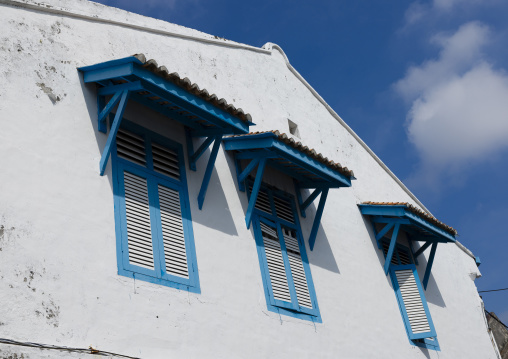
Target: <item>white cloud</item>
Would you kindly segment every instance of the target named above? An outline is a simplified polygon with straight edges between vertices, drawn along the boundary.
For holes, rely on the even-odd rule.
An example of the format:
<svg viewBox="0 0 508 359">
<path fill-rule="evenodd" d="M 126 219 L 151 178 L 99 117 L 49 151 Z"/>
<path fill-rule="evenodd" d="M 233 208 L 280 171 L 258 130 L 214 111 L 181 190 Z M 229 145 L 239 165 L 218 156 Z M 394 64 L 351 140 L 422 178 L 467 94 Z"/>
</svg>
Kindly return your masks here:
<svg viewBox="0 0 508 359">
<path fill-rule="evenodd" d="M 426 17 L 444 16 L 443 15 L 449 16 L 452 11 L 458 11 L 466 9 L 469 9 L 474 6 L 479 5 L 483 6 L 497 3 L 501 3 L 501 0 L 433 0 L 432 2 L 426 3 L 420 1 L 416 1 L 411 4 L 405 12 L 405 28 L 416 23 Z"/>
<path fill-rule="evenodd" d="M 428 89 L 434 87 L 437 83 L 441 83 L 448 80 L 459 73 L 471 67 L 471 65 L 483 58 L 482 51 L 483 47 L 488 43 L 489 34 L 489 30 L 486 26 L 476 22 L 472 22 L 461 26 L 457 32 L 450 36 L 439 34 L 433 37 L 431 41 L 441 47 L 441 49 L 438 59 L 425 61 L 422 65 L 409 67 L 405 77 L 397 82 L 395 86 L 396 91 L 407 101 L 411 101 L 422 94 Z"/>
<path fill-rule="evenodd" d="M 411 105 L 407 117 L 407 131 L 409 139 L 415 146 L 421 156 L 423 168 L 457 169 L 466 163 L 484 158 L 508 148 L 508 74 L 502 70 L 495 69 L 487 60 L 482 50 L 489 41 L 490 29 L 479 23 L 473 22 L 461 26 L 456 33 L 448 36 L 438 35 L 432 41 L 442 48 L 437 59 L 425 61 L 419 66 L 409 67 L 405 77 L 394 84 L 395 91 Z"/>
<path fill-rule="evenodd" d="M 494 70 L 487 62 L 476 66 L 461 76 L 455 76 L 446 82 L 427 88 L 424 94 L 415 100 L 408 115 L 408 133 L 410 140 L 414 144 L 425 161 L 436 165 L 443 164 L 453 164 L 457 165 L 470 160 L 481 159 L 497 151 L 508 147 L 508 77 L 505 73 Z"/>
</svg>

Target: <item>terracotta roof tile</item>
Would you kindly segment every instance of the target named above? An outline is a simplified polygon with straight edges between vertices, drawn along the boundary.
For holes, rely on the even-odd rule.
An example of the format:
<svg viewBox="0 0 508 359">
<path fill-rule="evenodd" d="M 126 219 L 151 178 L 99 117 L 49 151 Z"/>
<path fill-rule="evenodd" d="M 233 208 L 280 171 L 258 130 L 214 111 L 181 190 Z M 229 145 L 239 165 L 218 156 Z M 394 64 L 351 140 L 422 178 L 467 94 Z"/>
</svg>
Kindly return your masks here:
<svg viewBox="0 0 508 359">
<path fill-rule="evenodd" d="M 349 177 L 353 177 L 354 175 L 353 171 L 348 169 L 347 167 L 342 167 L 340 163 L 337 163 L 325 157 L 321 154 L 316 152 L 314 149 L 310 149 L 306 146 L 283 133 L 281 133 L 277 130 L 270 131 L 264 131 L 252 132 L 247 134 L 227 136 L 230 137 L 240 137 L 257 135 L 267 133 L 272 133 L 282 142 L 304 153 L 315 160 L 344 175 Z"/>
<path fill-rule="evenodd" d="M 428 213 L 423 211 L 415 206 L 407 202 L 376 202 L 366 201 L 361 204 L 374 205 L 400 206 L 405 206 L 409 211 L 415 214 L 421 218 L 433 224 L 442 229 L 455 236 L 457 235 L 457 231 L 453 227 L 449 226 L 438 220 L 434 217 Z"/>
<path fill-rule="evenodd" d="M 174 72 L 170 73 L 168 69 L 164 66 L 159 66 L 157 62 L 153 59 L 147 60 L 144 54 L 135 54 L 134 56 L 141 62 L 143 67 L 155 74 L 169 81 L 195 95 L 202 98 L 217 107 L 245 122 L 252 122 L 252 118 L 250 114 L 244 112 L 241 108 L 237 108 L 231 104 L 228 104 L 226 100 L 222 98 L 218 98 L 218 96 L 214 94 L 210 94 L 206 89 L 200 89 L 198 85 L 192 82 L 186 77 L 182 79 L 178 73 Z"/>
</svg>

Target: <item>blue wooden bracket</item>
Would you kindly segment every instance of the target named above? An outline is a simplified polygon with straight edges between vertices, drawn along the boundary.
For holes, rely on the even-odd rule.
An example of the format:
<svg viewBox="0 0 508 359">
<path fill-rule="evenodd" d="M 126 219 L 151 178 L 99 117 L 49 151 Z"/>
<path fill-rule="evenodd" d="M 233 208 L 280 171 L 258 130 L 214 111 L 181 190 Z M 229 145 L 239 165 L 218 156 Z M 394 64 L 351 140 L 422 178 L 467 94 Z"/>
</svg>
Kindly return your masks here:
<svg viewBox="0 0 508 359">
<path fill-rule="evenodd" d="M 258 165 L 257 170 L 256 176 L 250 196 L 247 211 L 245 220 L 246 220 L 247 229 L 249 230 L 252 217 L 252 215 L 257 198 L 261 184 L 264 171 L 267 159 L 265 158 L 261 158 Z"/>
<path fill-rule="evenodd" d="M 105 147 L 103 151 L 102 156 L 100 162 L 100 176 L 104 175 L 105 170 L 109 156 L 117 134 L 126 106 L 129 94 L 129 90 L 124 90 L 121 94 L 121 98 L 116 113 L 114 120 L 109 133 Z"/>
<path fill-rule="evenodd" d="M 386 275 L 388 275 L 390 266 L 397 240 L 398 232 L 399 232 L 400 224 L 398 224 L 398 223 L 394 225 L 394 227 L 389 247 L 387 255 L 386 254 L 384 269 Z"/>
<path fill-rule="evenodd" d="M 432 245 L 430 254 L 426 269 L 423 280 L 423 286 L 425 290 L 427 289 L 428 281 L 430 277 L 431 270 L 433 263 L 438 243 L 439 242 L 433 242 Z"/>
<path fill-rule="evenodd" d="M 105 100 L 105 96 L 98 95 L 98 129 L 100 132 L 107 133 L 107 127 L 106 118 L 109 114 L 115 105 L 120 101 L 120 96 L 124 92 L 120 91 L 115 93 L 106 106 L 104 106 Z"/>
<path fill-rule="evenodd" d="M 382 249 L 381 241 L 380 241 L 383 236 L 391 229 L 393 228 L 395 224 L 393 223 L 387 223 L 380 232 L 376 234 L 376 241 L 379 249 Z M 375 232 L 375 223 L 372 223 L 374 230 Z"/>
<path fill-rule="evenodd" d="M 251 160 L 249 164 L 247 166 L 238 176 L 238 183 L 243 183 L 244 181 L 247 177 L 259 163 L 261 159 L 257 158 L 252 160 Z"/>
<path fill-rule="evenodd" d="M 416 258 L 428 248 L 432 243 L 431 241 L 426 241 L 428 242 L 425 242 L 423 246 L 422 246 L 414 253 L 414 257 Z"/>
<path fill-rule="evenodd" d="M 210 136 L 208 136 L 204 142 L 200 146 L 196 151 L 194 151 L 193 142 L 193 135 L 191 129 L 186 129 L 185 132 L 187 145 L 188 157 L 188 161 L 189 169 L 195 172 L 197 168 L 196 166 L 196 162 L 216 138 L 218 136 L 222 137 L 222 135 Z"/>
<path fill-rule="evenodd" d="M 187 152 L 188 154 L 188 161 L 189 169 L 193 171 L 197 170 L 196 163 L 197 161 L 211 144 L 212 142 L 214 143 L 205 171 L 202 183 L 198 197 L 198 205 L 200 210 L 202 209 L 211 176 L 215 163 L 222 139 L 223 133 L 221 132 L 212 132 L 205 140 L 196 151 L 194 151 L 193 142 L 193 137 L 204 137 L 202 132 L 198 136 L 194 130 L 186 127 L 185 131 Z"/>
<path fill-rule="evenodd" d="M 98 115 L 98 129 L 100 132 L 107 133 L 107 125 L 106 121 L 107 117 L 112 110 L 118 103 L 120 101 L 120 97 L 124 91 L 134 91 L 143 89 L 142 85 L 140 81 L 118 85 L 112 85 L 100 88 L 98 91 L 97 101 Z M 113 95 L 109 101 L 105 107 L 106 95 Z"/>
<path fill-rule="evenodd" d="M 406 235 L 408 238 L 409 247 L 415 263 L 415 265 L 418 265 L 418 260 L 416 256 L 415 255 L 414 247 L 413 243 L 412 236 L 409 235 L 407 231 L 406 230 Z"/>
<path fill-rule="evenodd" d="M 207 141 L 211 138 L 214 143 L 208 162 L 201 187 L 198 197 L 198 202 L 199 208 L 201 211 L 211 176 L 215 163 L 222 138 L 222 135 L 216 135 L 218 136 L 208 138 Z"/>
<path fill-rule="evenodd" d="M 325 204 L 329 189 L 327 188 L 323 188 L 321 192 L 321 195 L 317 211 L 314 220 L 311 232 L 309 238 L 309 246 L 312 252 L 312 250 L 313 250 L 316 238 Z"/>
<path fill-rule="evenodd" d="M 316 188 L 303 203 L 299 203 L 301 212 L 303 213 L 303 217 L 305 217 L 305 211 L 312 202 L 316 199 L 318 195 L 322 193 L 322 189 L 320 188 Z"/>
</svg>

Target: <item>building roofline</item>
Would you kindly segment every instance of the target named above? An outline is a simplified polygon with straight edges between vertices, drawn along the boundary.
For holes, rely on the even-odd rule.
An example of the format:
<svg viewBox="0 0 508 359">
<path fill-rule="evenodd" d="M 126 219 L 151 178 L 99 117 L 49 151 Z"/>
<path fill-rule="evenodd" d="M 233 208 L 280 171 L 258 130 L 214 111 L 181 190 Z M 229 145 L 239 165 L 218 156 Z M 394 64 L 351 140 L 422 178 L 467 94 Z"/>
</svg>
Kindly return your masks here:
<svg viewBox="0 0 508 359">
<path fill-rule="evenodd" d="M 242 49 L 265 54 L 270 56 L 275 48 L 283 57 L 288 68 L 329 112 L 357 141 L 401 188 L 426 212 L 431 213 L 423 204 L 383 162 L 369 147 L 347 124 L 328 104 L 319 94 L 290 63 L 282 48 L 276 44 L 268 42 L 260 48 L 220 38 L 205 33 L 201 36 L 187 34 L 183 34 L 172 31 L 160 29 L 153 27 L 105 18 L 98 15 L 92 15 L 65 8 L 31 0 L 0 0 L 1 4 L 30 9 L 48 13 L 67 16 L 102 23 L 120 26 L 137 30 L 205 43 L 213 44 L 219 46 Z M 474 259 L 476 258 L 472 252 L 457 241 L 457 246 L 468 255 Z M 205 37 L 207 34 L 210 38 Z M 105 5 L 101 6 L 110 7 Z"/>
</svg>

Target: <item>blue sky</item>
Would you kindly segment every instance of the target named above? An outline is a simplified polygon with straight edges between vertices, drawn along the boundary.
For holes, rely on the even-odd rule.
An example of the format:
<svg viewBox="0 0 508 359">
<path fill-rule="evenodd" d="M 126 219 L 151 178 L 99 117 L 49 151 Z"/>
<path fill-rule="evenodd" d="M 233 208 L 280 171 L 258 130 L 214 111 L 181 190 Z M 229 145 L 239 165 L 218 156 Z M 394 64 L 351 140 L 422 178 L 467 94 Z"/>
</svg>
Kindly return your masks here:
<svg viewBox="0 0 508 359">
<path fill-rule="evenodd" d="M 475 280 L 479 290 L 508 288 L 508 225 L 508 112 L 508 2 L 501 0 L 461 0 L 401 1 L 274 1 L 126 0 L 100 0 L 105 4 L 188 27 L 239 42 L 259 47 L 270 41 L 282 46 L 291 63 L 336 111 L 420 199 L 436 217 L 459 230 L 459 240 L 481 258 L 482 278 Z M 487 310 L 495 312 L 508 325 L 508 291 L 483 294 Z"/>
</svg>

